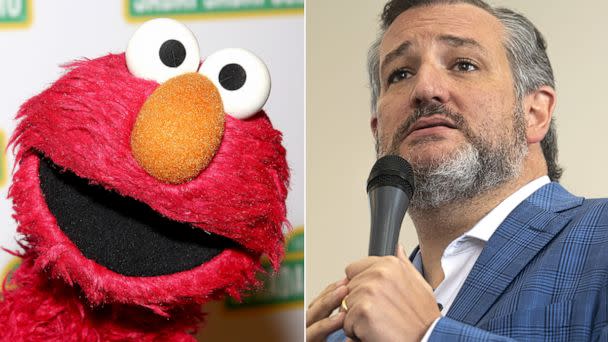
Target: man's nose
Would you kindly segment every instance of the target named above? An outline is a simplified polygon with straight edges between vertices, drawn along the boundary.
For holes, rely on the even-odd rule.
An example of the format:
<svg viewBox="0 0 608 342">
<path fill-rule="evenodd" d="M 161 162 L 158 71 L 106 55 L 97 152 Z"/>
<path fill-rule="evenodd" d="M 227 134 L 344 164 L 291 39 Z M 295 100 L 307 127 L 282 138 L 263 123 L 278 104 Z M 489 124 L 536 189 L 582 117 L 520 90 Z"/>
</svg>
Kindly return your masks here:
<svg viewBox="0 0 608 342">
<path fill-rule="evenodd" d="M 411 96 L 411 105 L 418 106 L 423 103 L 433 103 L 431 102 L 447 103 L 449 99 L 449 94 L 445 71 L 442 72 L 441 67 L 429 64 L 426 64 L 421 66 L 415 76 L 415 84 Z"/>
</svg>

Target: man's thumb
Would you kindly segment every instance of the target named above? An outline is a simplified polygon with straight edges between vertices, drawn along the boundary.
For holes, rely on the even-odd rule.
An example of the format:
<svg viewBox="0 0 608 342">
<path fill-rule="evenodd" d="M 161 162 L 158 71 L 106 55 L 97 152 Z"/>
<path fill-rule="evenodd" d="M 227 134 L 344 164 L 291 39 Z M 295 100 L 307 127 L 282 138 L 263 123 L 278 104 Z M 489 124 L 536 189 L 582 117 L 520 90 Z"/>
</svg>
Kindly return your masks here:
<svg viewBox="0 0 608 342">
<path fill-rule="evenodd" d="M 409 260 L 405 253 L 403 246 L 399 244 L 397 250 L 397 258 L 403 261 L 409 261 Z"/>
</svg>

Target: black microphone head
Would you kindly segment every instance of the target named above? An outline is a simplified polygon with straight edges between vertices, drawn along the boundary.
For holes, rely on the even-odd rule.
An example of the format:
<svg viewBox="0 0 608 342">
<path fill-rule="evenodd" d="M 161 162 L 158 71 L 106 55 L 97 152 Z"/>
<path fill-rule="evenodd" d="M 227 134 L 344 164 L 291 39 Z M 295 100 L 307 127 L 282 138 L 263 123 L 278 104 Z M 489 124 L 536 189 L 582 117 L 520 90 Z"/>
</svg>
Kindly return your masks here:
<svg viewBox="0 0 608 342">
<path fill-rule="evenodd" d="M 407 194 L 408 198 L 411 198 L 415 188 L 413 171 L 411 165 L 404 159 L 397 155 L 387 155 L 377 160 L 372 169 L 369 176 L 367 186 L 367 192 L 381 186 L 392 186 L 400 188 Z"/>
</svg>

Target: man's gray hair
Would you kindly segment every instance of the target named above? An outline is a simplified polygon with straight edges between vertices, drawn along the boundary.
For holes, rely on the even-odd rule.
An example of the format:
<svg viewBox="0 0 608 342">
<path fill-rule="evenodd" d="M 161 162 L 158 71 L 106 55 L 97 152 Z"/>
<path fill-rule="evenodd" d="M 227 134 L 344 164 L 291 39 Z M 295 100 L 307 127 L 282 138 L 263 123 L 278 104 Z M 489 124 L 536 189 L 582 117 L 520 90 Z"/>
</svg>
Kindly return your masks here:
<svg viewBox="0 0 608 342">
<path fill-rule="evenodd" d="M 546 52 L 547 45 L 543 37 L 534 24 L 522 15 L 506 8 L 494 8 L 480 0 L 391 0 L 385 5 L 381 18 L 381 28 L 379 36 L 370 48 L 368 56 L 368 69 L 371 92 L 371 111 L 375 113 L 381 86 L 379 72 L 380 63 L 379 56 L 379 49 L 382 38 L 387 29 L 398 16 L 405 11 L 415 7 L 439 4 L 449 4 L 464 3 L 473 5 L 483 9 L 497 18 L 505 26 L 506 38 L 504 43 L 514 80 L 516 98 L 520 104 L 525 96 L 546 85 L 555 88 L 555 84 L 552 67 Z M 547 164 L 549 179 L 558 182 L 563 172 L 557 161 L 558 151 L 555 121 L 552 117 L 548 132 L 541 142 L 542 150 Z"/>
</svg>

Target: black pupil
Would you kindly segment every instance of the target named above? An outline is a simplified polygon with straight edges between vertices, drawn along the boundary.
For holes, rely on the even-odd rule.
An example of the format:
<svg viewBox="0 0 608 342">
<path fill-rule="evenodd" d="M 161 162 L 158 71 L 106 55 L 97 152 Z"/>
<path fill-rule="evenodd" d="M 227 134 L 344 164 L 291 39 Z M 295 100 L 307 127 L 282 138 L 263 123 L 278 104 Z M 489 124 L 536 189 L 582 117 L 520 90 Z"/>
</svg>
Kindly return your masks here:
<svg viewBox="0 0 608 342">
<path fill-rule="evenodd" d="M 244 69 L 241 65 L 232 63 L 224 66 L 221 70 L 219 74 L 219 82 L 222 86 L 224 88 L 231 91 L 239 89 L 245 84 L 246 80 L 246 73 Z"/>
<path fill-rule="evenodd" d="M 171 67 L 177 67 L 182 64 L 185 59 L 186 55 L 186 51 L 184 45 L 180 42 L 176 40 L 171 39 L 164 42 L 161 46 L 159 50 L 159 56 L 161 60 L 166 66 Z"/>
</svg>

